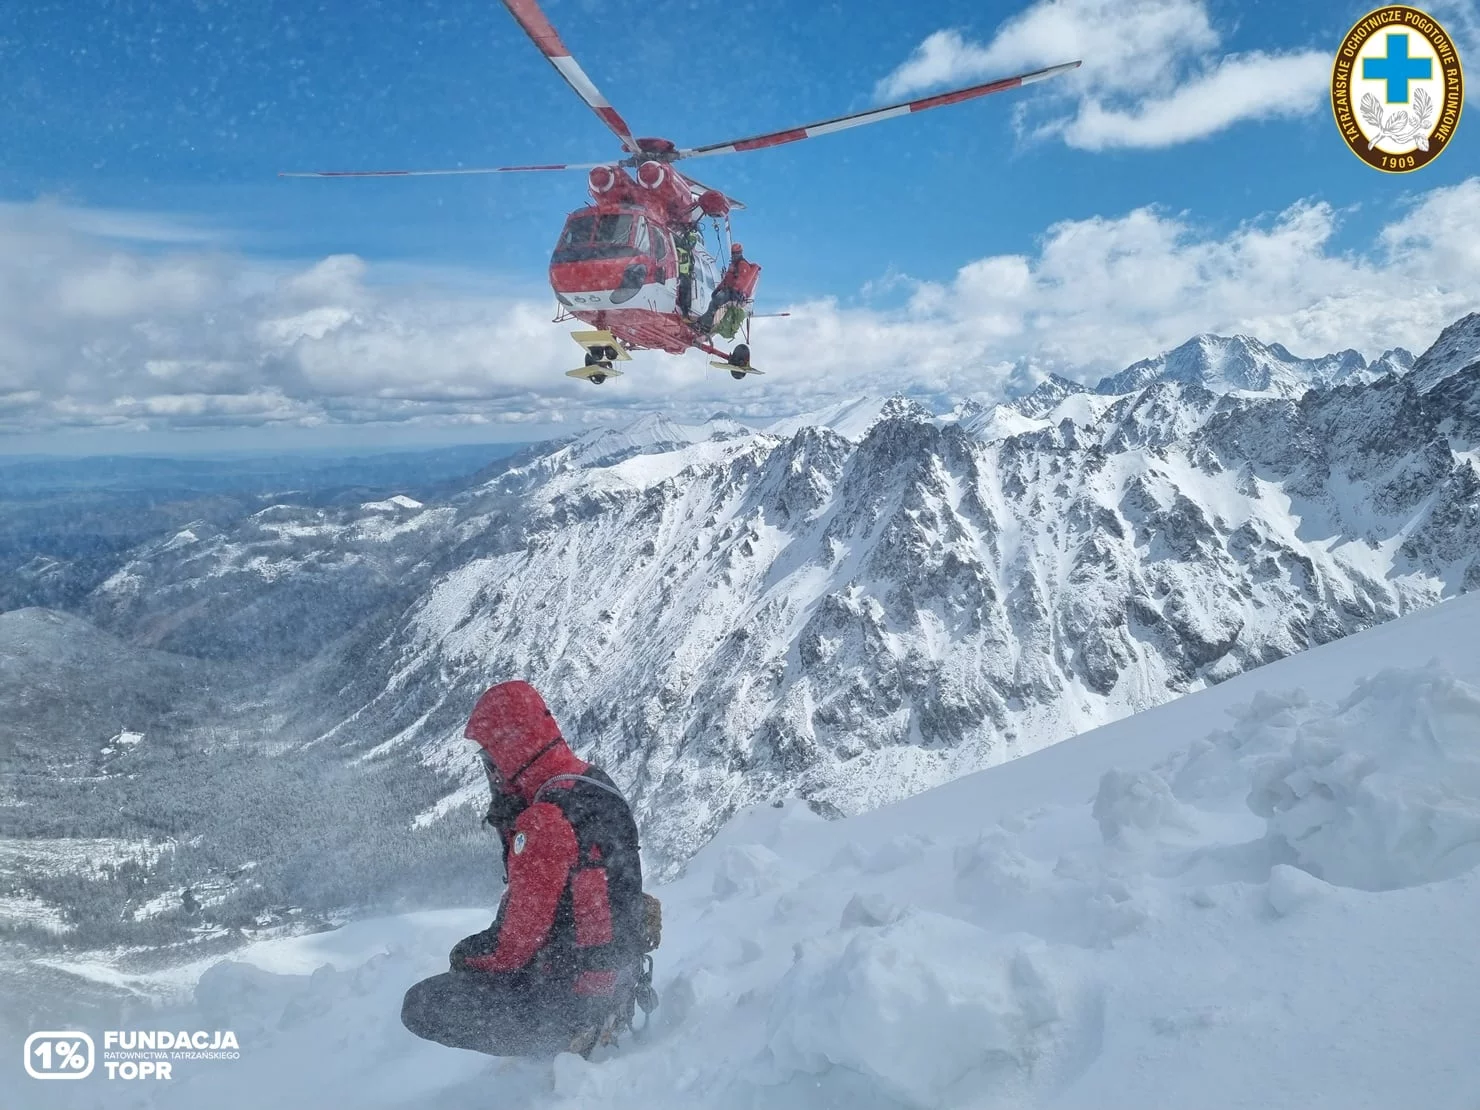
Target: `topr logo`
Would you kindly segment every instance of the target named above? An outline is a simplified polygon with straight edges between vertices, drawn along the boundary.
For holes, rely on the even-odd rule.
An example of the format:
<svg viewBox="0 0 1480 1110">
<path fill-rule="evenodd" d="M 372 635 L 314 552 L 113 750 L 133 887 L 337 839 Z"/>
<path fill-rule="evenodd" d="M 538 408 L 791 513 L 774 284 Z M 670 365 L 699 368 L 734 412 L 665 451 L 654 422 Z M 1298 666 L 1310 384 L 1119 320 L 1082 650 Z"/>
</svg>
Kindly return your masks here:
<svg viewBox="0 0 1480 1110">
<path fill-rule="evenodd" d="M 527 841 L 525 832 L 518 832 L 513 840 L 512 849 L 514 854 L 522 854 L 525 848 Z"/>
<path fill-rule="evenodd" d="M 1445 29 L 1424 11 L 1401 5 L 1389 5 L 1369 13 L 1350 30 L 1338 52 L 1332 74 L 1332 104 L 1336 122 L 1346 143 L 1363 161 L 1384 172 L 1400 173 L 1417 170 L 1438 156 L 1452 141 L 1463 107 L 1463 74 L 1457 48 Z"/>
<path fill-rule="evenodd" d="M 1342 137 L 1357 156 L 1374 168 L 1389 173 L 1408 173 L 1425 166 L 1441 154 L 1453 138 L 1465 100 L 1465 80 L 1455 42 L 1431 15 L 1401 4 L 1389 4 L 1365 15 L 1342 41 L 1331 75 L 1331 107 Z"/>
</svg>

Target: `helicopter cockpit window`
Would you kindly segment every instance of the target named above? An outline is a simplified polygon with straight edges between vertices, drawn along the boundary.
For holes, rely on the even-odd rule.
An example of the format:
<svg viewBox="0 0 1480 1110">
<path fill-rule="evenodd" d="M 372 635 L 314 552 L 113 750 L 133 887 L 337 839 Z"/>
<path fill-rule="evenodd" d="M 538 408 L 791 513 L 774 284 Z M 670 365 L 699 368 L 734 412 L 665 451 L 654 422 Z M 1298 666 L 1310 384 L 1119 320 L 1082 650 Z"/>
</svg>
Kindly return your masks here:
<svg viewBox="0 0 1480 1110">
<path fill-rule="evenodd" d="M 569 220 L 552 259 L 555 263 L 617 258 L 637 253 L 631 243 L 634 227 L 634 215 L 627 213 L 576 216 Z"/>
<path fill-rule="evenodd" d="M 580 243 L 584 243 L 590 240 L 596 224 L 595 217 L 589 216 L 575 217 L 569 221 L 559 243 L 559 247 L 568 247 Z"/>
<path fill-rule="evenodd" d="M 627 245 L 631 238 L 634 218 L 628 214 L 616 214 L 599 216 L 596 235 L 597 243 Z"/>
</svg>

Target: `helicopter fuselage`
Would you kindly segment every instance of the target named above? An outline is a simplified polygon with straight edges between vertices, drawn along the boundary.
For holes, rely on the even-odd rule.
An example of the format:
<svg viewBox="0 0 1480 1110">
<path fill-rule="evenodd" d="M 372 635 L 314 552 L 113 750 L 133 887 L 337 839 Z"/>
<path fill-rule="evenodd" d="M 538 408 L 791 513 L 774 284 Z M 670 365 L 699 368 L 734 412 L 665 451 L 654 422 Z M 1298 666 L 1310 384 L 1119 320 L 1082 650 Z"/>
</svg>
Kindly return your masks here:
<svg viewBox="0 0 1480 1110">
<path fill-rule="evenodd" d="M 717 280 L 715 261 L 696 234 L 703 215 L 721 215 L 729 209 L 722 196 L 695 195 L 694 185 L 662 161 L 640 162 L 635 177 L 620 166 L 601 166 L 590 171 L 589 182 L 593 203 L 569 214 L 551 258 L 549 273 L 552 288 L 564 311 L 595 328 L 609 330 L 632 349 L 658 349 L 677 354 L 694 345 L 696 333 L 680 306 L 680 236 L 690 236 L 690 283 L 687 308 L 695 315 L 707 305 Z"/>
</svg>

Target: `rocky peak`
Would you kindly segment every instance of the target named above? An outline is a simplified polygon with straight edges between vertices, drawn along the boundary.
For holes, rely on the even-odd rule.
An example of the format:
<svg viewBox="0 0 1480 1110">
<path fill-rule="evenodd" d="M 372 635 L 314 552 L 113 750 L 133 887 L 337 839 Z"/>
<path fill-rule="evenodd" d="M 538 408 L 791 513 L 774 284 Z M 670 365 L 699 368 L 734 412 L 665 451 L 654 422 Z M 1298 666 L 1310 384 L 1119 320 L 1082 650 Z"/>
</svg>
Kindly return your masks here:
<svg viewBox="0 0 1480 1110">
<path fill-rule="evenodd" d="M 1243 392 L 1297 398 L 1312 387 L 1370 380 L 1389 371 L 1386 367 L 1374 374 L 1361 353 L 1351 349 L 1314 359 L 1300 359 L 1279 343 L 1268 344 L 1244 335 L 1226 337 L 1204 333 L 1157 357 L 1138 362 L 1117 374 L 1102 379 L 1095 388 L 1101 394 L 1131 393 L 1159 380 L 1199 386 L 1216 393 Z"/>
<path fill-rule="evenodd" d="M 1054 410 L 1068 397 L 1089 392 L 1089 388 L 1084 384 L 1052 372 L 1047 379 L 1037 385 L 1033 390 L 1012 402 L 1012 407 L 1029 417 L 1044 417 Z"/>
<path fill-rule="evenodd" d="M 1156 381 L 1167 380 L 1189 385 L 1200 385 L 1218 392 L 1234 390 L 1286 392 L 1298 379 L 1298 361 L 1282 348 L 1271 348 L 1246 336 L 1224 337 L 1204 333 L 1154 358 L 1135 363 L 1120 373 L 1104 379 L 1095 387 L 1099 393 L 1118 394 L 1136 391 Z"/>
<path fill-rule="evenodd" d="M 1480 313 L 1472 313 L 1445 328 L 1433 345 L 1414 362 L 1412 372 L 1415 387 L 1422 393 L 1428 393 L 1445 378 L 1480 360 Z"/>
<path fill-rule="evenodd" d="M 1406 374 L 1412 370 L 1415 362 L 1415 356 L 1406 349 L 1399 347 L 1386 351 L 1369 365 L 1369 371 L 1374 378 L 1390 374 L 1397 376 Z"/>
<path fill-rule="evenodd" d="M 895 394 L 886 399 L 878 414 L 878 421 L 893 420 L 902 420 L 918 422 L 932 422 L 934 418 L 933 414 L 917 401 L 900 394 Z"/>
</svg>

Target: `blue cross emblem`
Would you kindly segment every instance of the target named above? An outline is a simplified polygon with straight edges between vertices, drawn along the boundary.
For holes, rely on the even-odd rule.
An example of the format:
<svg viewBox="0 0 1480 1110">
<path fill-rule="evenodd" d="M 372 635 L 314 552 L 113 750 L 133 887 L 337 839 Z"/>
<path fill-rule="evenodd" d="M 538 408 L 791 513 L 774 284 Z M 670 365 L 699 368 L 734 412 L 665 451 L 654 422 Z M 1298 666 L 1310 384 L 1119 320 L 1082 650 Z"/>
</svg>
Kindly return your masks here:
<svg viewBox="0 0 1480 1110">
<path fill-rule="evenodd" d="M 1413 80 L 1426 80 L 1432 78 L 1432 58 L 1412 58 L 1408 56 L 1409 34 L 1389 33 L 1387 37 L 1387 53 L 1385 58 L 1368 58 L 1363 61 L 1363 78 L 1367 80 L 1382 80 L 1386 82 L 1386 101 L 1390 104 L 1409 104 L 1409 82 Z"/>
</svg>

